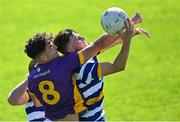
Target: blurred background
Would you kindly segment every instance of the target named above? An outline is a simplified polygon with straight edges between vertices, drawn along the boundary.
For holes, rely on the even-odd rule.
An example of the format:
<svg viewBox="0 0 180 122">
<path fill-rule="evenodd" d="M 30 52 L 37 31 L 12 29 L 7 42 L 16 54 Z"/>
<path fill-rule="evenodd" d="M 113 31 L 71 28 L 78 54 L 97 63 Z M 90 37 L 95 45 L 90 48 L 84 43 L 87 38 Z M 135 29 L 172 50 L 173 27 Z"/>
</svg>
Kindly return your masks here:
<svg viewBox="0 0 180 122">
<path fill-rule="evenodd" d="M 105 102 L 104 107 L 107 116 L 107 120 L 113 121 L 114 120 L 124 121 L 137 120 L 161 121 L 165 120 L 167 121 L 180 120 L 180 28 L 180 16 L 178 15 L 180 12 L 180 0 L 102 0 L 25 0 L 0 0 L 0 87 L 0 121 L 4 120 L 14 120 L 18 121 L 20 120 L 27 121 L 23 105 L 15 107 L 8 104 L 7 101 L 7 97 L 12 88 L 16 86 L 20 82 L 25 79 L 27 72 L 27 67 L 30 60 L 24 53 L 24 46 L 29 37 L 38 32 L 52 32 L 54 36 L 61 30 L 67 28 L 73 28 L 82 35 L 85 36 L 88 42 L 94 41 L 98 37 L 104 32 L 100 23 L 100 17 L 105 9 L 115 6 L 124 9 L 130 17 L 137 11 L 141 12 L 143 16 L 143 23 L 135 27 L 141 27 L 149 31 L 152 37 L 149 39 L 144 36 L 139 36 L 134 38 L 131 46 L 131 50 L 126 69 L 126 71 L 107 76 L 105 79 Z M 119 45 L 102 54 L 99 56 L 100 62 L 105 61 L 113 61 L 120 49 Z"/>
</svg>

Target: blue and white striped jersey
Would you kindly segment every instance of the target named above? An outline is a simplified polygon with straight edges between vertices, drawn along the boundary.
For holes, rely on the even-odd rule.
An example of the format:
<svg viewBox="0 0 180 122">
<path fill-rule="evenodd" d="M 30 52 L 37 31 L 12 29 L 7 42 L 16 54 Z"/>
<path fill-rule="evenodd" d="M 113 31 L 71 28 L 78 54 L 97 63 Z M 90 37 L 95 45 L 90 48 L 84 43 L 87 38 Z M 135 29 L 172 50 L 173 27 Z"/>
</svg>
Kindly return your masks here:
<svg viewBox="0 0 180 122">
<path fill-rule="evenodd" d="M 80 121 L 97 121 L 99 120 L 103 121 L 104 119 L 105 113 L 103 109 L 104 95 L 103 90 L 104 80 L 102 76 L 101 67 L 101 66 L 98 62 L 97 58 L 95 57 L 88 61 L 83 65 L 80 67 L 75 69 L 75 74 L 77 86 L 85 102 L 85 106 L 89 109 L 85 112 L 80 114 Z"/>
<path fill-rule="evenodd" d="M 25 105 L 25 108 L 27 116 L 27 120 L 30 121 L 44 121 L 45 119 L 45 111 L 43 106 L 41 107 L 36 107 L 30 97 L 28 101 Z"/>
</svg>

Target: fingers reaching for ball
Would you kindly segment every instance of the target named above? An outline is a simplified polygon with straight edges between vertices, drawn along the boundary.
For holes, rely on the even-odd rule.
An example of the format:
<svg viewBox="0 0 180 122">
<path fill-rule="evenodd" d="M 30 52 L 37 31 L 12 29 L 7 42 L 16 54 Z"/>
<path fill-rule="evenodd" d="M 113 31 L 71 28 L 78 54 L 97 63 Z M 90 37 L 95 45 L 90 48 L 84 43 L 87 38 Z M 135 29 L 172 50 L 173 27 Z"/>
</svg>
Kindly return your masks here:
<svg viewBox="0 0 180 122">
<path fill-rule="evenodd" d="M 143 34 L 148 37 L 150 38 L 151 37 L 149 33 L 149 32 L 142 28 L 137 28 L 135 29 L 134 30 L 134 36 L 137 35 Z"/>
</svg>

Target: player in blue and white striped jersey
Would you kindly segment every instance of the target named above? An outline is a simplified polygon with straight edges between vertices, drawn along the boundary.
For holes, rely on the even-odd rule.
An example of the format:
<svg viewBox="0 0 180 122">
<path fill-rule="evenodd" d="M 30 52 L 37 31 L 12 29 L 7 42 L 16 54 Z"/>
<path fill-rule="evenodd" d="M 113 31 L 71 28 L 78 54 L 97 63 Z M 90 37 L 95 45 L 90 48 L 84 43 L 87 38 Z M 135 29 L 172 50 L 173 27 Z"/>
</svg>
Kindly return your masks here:
<svg viewBox="0 0 180 122">
<path fill-rule="evenodd" d="M 30 121 L 44 121 L 45 119 L 45 111 L 43 106 L 36 107 L 33 102 L 31 98 L 29 96 L 29 99 L 25 105 L 25 109 L 27 116 L 27 120 Z"/>
<path fill-rule="evenodd" d="M 84 113 L 81 113 L 80 116 L 80 120 L 83 121 L 101 121 L 105 120 L 105 111 L 101 108 L 103 108 L 104 97 L 103 88 L 104 83 L 104 79 L 101 74 L 101 68 L 96 57 L 93 58 L 86 63 L 80 67 L 75 69 L 75 72 L 76 82 L 80 92 L 85 101 L 85 104 L 89 110 Z"/>
<path fill-rule="evenodd" d="M 123 34 L 121 38 L 120 36 L 111 46 L 118 43 L 122 43 L 122 39 L 123 41 L 123 45 L 121 50 L 115 60 L 114 63 L 106 62 L 102 63 L 98 63 L 98 61 L 96 57 L 95 57 L 91 59 L 83 65 L 75 70 L 75 76 L 77 85 L 80 92 L 83 98 L 88 109 L 87 111 L 80 114 L 80 121 L 105 121 L 105 113 L 103 109 L 103 103 L 104 99 L 103 88 L 104 83 L 103 80 L 103 76 L 107 75 L 124 70 L 128 56 L 131 39 L 134 35 L 134 31 L 132 25 L 132 23 L 129 19 L 126 25 L 126 30 Z M 56 45 L 58 49 L 57 50 L 63 54 L 65 54 L 71 52 L 75 52 L 83 49 L 87 47 L 88 45 L 85 41 L 84 37 L 81 36 L 73 30 L 71 29 L 67 29 L 63 31 L 60 31 L 56 36 L 53 43 Z M 135 34 L 140 34 L 144 32 L 139 32 Z"/>
</svg>

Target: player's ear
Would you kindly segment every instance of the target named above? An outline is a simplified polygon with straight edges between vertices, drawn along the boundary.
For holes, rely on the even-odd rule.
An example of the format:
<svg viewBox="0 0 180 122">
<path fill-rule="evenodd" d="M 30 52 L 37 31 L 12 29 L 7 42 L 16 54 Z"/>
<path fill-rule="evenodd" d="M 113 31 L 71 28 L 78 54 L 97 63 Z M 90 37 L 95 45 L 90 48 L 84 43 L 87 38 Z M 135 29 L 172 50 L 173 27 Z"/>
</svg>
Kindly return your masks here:
<svg viewBox="0 0 180 122">
<path fill-rule="evenodd" d="M 47 57 L 43 55 L 41 55 L 40 58 L 41 60 L 46 61 L 47 59 Z"/>
</svg>

